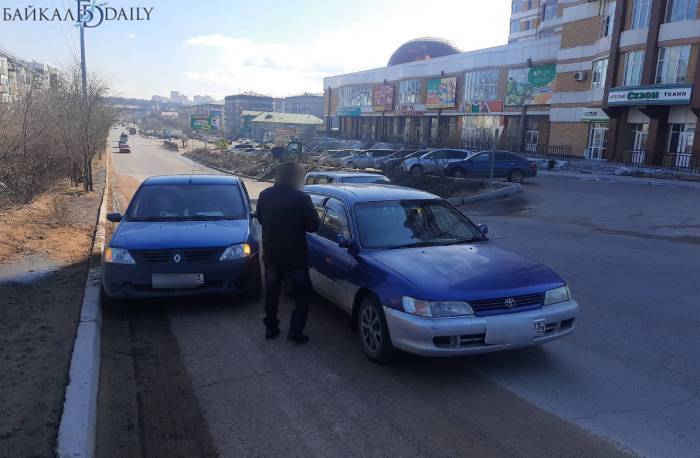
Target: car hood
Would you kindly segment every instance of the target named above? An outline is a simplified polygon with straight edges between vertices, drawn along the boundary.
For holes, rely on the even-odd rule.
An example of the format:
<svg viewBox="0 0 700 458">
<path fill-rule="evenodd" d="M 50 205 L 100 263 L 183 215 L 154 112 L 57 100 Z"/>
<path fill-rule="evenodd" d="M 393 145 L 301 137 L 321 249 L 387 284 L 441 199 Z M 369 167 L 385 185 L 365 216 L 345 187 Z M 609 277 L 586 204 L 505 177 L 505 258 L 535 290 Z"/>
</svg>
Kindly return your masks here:
<svg viewBox="0 0 700 458">
<path fill-rule="evenodd" d="M 144 222 L 133 222 L 125 221 L 120 224 L 111 241 L 110 246 L 132 249 L 200 248 L 213 247 L 222 247 L 245 242 L 248 235 L 248 220 L 209 221 Z"/>
<path fill-rule="evenodd" d="M 363 255 L 400 275 L 417 287 L 425 296 L 419 299 L 435 300 L 476 300 L 537 293 L 560 286 L 564 283 L 558 275 L 544 265 L 525 257 L 501 248 L 488 241 L 483 241 L 470 244 L 417 248 L 405 248 L 370 251 Z"/>
</svg>

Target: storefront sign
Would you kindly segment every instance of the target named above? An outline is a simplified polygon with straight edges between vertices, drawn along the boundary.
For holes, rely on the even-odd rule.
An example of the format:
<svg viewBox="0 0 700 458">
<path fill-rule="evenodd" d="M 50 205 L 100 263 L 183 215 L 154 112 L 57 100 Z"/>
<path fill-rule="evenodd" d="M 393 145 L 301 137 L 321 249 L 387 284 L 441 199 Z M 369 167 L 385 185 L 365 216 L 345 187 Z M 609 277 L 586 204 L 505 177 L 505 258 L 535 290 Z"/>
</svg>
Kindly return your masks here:
<svg viewBox="0 0 700 458">
<path fill-rule="evenodd" d="M 581 122 L 605 122 L 609 121 L 609 117 L 607 115 L 602 109 L 598 108 L 585 108 L 581 116 Z"/>
<path fill-rule="evenodd" d="M 455 107 L 456 103 L 456 77 L 449 77 L 445 78 L 439 78 L 428 80 L 426 84 L 426 108 L 442 108 Z"/>
<path fill-rule="evenodd" d="M 460 105 L 460 111 L 467 113 L 482 114 L 499 113 L 503 111 L 504 107 L 504 101 L 475 101 L 473 102 L 466 102 Z"/>
<path fill-rule="evenodd" d="M 356 117 L 360 116 L 361 112 L 361 108 L 359 106 L 356 106 L 352 107 L 338 107 L 336 111 L 337 116 L 345 116 Z"/>
<path fill-rule="evenodd" d="M 553 89 L 553 83 L 556 78 L 556 64 L 548 64 L 529 68 L 517 68 L 508 70 L 508 78 L 505 103 L 507 105 L 537 105 L 548 104 L 551 100 Z"/>
<path fill-rule="evenodd" d="M 374 111 L 379 112 L 385 112 L 393 110 L 393 105 L 394 89 L 393 85 L 378 85 L 373 87 L 373 107 Z"/>
<path fill-rule="evenodd" d="M 662 87 L 654 86 L 620 90 L 610 89 L 608 97 L 608 105 L 664 105 L 685 104 L 689 103 L 693 86 L 687 85 L 683 86 L 669 87 Z"/>
<path fill-rule="evenodd" d="M 407 116 L 421 116 L 425 114 L 426 110 L 426 104 L 402 104 L 398 106 L 398 111 L 400 115 Z"/>
</svg>

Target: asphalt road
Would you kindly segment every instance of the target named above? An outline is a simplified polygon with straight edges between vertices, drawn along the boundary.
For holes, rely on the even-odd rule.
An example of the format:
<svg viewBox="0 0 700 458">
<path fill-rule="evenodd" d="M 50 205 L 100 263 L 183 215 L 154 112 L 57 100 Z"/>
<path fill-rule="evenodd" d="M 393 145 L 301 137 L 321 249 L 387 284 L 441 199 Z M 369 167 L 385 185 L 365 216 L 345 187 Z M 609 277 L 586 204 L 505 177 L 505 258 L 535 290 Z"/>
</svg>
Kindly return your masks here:
<svg viewBox="0 0 700 458">
<path fill-rule="evenodd" d="M 535 348 L 478 357 L 434 360 L 405 356 L 391 367 L 376 367 L 364 358 L 345 316 L 320 299 L 312 305 L 308 329 L 312 341 L 306 346 L 291 345 L 282 340 L 270 342 L 263 340 L 262 305 L 255 303 L 213 305 L 196 301 L 167 310 L 171 334 L 178 344 L 183 364 L 216 448 L 223 455 L 455 455 L 518 456 L 547 454 L 589 456 L 613 455 L 621 452 L 599 438 L 606 438 L 624 449 L 648 456 L 697 456 L 700 443 L 699 359 L 694 350 L 700 348 L 697 271 L 700 266 L 700 190 L 547 177 L 533 178 L 519 197 L 467 207 L 463 210 L 477 222 L 489 224 L 489 236 L 503 246 L 547 264 L 567 279 L 583 311 L 574 334 L 566 339 Z M 144 177 L 156 174 L 205 172 L 204 168 L 141 137 L 131 137 L 132 155 L 112 155 L 117 186 L 127 196 Z M 246 181 L 252 197 L 268 184 Z M 289 304 L 283 303 L 281 317 L 289 312 Z M 141 346 L 147 334 L 140 330 Z"/>
</svg>

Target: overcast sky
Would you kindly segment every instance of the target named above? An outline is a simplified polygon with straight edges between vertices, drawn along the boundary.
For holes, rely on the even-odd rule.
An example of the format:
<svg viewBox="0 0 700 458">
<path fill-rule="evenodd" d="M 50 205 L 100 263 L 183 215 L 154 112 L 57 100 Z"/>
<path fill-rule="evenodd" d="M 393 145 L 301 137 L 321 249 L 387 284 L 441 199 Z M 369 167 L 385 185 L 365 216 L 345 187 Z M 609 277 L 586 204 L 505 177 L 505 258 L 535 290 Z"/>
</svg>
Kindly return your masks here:
<svg viewBox="0 0 700 458">
<path fill-rule="evenodd" d="M 150 22 L 106 22 L 96 28 L 86 30 L 88 69 L 111 79 L 118 95 L 149 98 L 154 94 L 167 95 L 170 90 L 179 90 L 189 96 L 205 94 L 220 98 L 235 92 L 250 90 L 280 96 L 308 91 L 321 93 L 323 76 L 384 66 L 393 51 L 407 40 L 422 36 L 436 36 L 450 40 L 463 51 L 506 44 L 511 0 L 443 0 L 432 2 L 421 0 L 273 0 L 248 1 L 228 0 L 191 1 L 177 0 L 108 0 L 106 5 L 114 8 L 153 7 Z M 45 62 L 62 68 L 79 57 L 78 29 L 68 22 L 0 22 L 0 46 L 21 57 Z M 42 0 L 30 1 L 0 0 L 0 8 L 24 8 L 30 5 L 46 8 L 75 8 L 74 0 Z"/>
</svg>

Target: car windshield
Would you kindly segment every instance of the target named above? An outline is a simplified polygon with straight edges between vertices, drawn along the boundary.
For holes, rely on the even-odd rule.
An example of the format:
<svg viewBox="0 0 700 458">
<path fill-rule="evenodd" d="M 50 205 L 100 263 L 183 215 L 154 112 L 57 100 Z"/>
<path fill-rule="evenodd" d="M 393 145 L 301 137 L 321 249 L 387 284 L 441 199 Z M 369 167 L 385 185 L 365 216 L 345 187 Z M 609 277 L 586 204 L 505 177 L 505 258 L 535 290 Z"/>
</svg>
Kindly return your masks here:
<svg viewBox="0 0 700 458">
<path fill-rule="evenodd" d="M 367 249 L 388 249 L 409 247 L 448 245 L 478 241 L 486 239 L 479 229 L 461 213 L 441 200 L 401 200 L 364 203 L 355 206 L 354 210 L 361 245 Z"/>
<path fill-rule="evenodd" d="M 382 176 L 373 176 L 358 176 L 344 177 L 341 182 L 348 183 L 389 183 L 389 181 L 386 177 Z"/>
<path fill-rule="evenodd" d="M 126 215 L 127 221 L 177 221 L 226 220 L 241 219 L 245 217 L 245 207 L 240 188 L 236 185 L 211 184 L 207 185 L 199 184 L 185 184 L 181 185 L 149 185 L 141 187 L 135 196 Z"/>
</svg>

